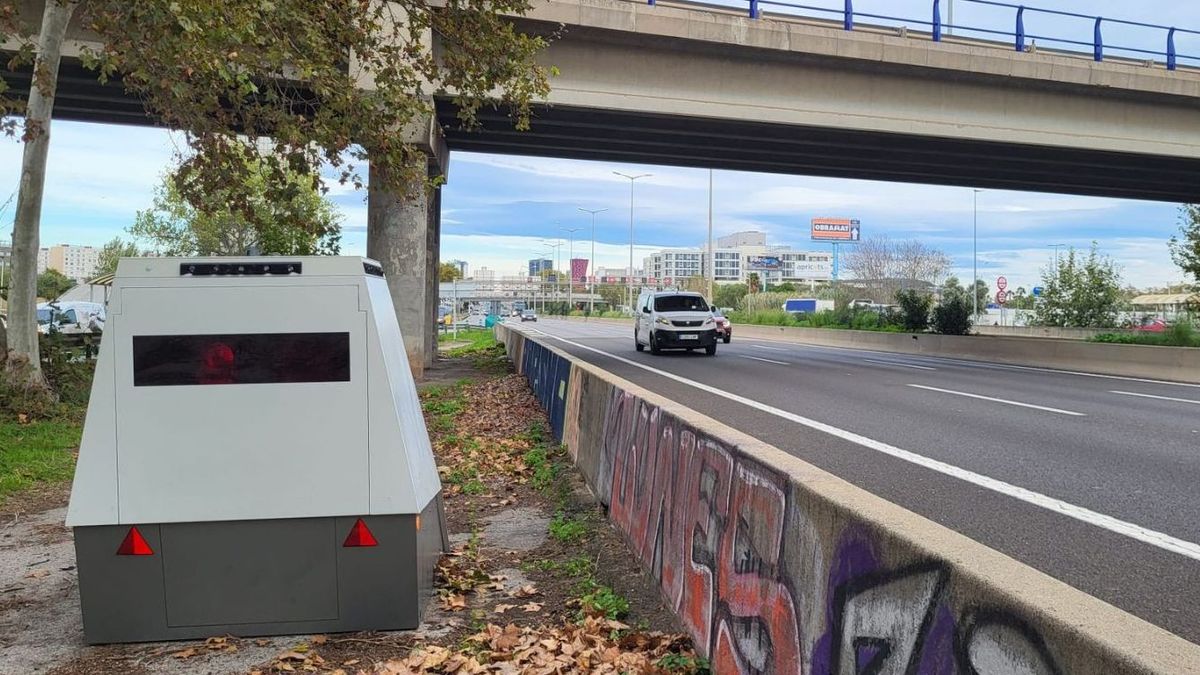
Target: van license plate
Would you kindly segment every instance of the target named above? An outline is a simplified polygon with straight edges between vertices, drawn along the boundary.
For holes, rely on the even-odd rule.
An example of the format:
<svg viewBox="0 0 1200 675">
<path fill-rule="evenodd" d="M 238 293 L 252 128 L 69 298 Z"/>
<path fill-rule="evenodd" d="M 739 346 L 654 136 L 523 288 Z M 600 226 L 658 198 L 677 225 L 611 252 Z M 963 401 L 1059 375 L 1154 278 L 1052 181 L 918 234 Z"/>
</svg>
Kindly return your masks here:
<svg viewBox="0 0 1200 675">
<path fill-rule="evenodd" d="M 679 339 L 684 340 L 698 340 L 699 336 L 695 334 L 684 334 L 679 336 Z"/>
</svg>

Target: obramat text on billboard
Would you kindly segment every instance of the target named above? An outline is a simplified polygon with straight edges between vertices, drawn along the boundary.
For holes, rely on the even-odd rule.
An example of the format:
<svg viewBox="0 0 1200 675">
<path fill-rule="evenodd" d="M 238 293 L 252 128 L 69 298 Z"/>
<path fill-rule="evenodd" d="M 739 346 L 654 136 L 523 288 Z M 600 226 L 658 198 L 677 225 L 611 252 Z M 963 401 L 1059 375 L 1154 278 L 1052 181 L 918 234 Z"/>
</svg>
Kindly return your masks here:
<svg viewBox="0 0 1200 675">
<path fill-rule="evenodd" d="M 814 218 L 811 222 L 811 238 L 815 241 L 848 242 L 856 242 L 860 240 L 861 232 L 860 220 L 854 219 L 825 218 Z"/>
</svg>

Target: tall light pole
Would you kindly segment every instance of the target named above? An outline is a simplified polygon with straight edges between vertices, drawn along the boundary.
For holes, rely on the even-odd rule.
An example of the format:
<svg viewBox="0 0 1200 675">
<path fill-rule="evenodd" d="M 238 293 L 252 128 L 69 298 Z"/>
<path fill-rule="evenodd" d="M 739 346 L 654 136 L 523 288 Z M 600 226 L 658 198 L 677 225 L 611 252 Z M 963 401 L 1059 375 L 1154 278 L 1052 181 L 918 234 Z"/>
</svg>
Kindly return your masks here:
<svg viewBox="0 0 1200 675">
<path fill-rule="evenodd" d="M 946 29 L 946 34 L 953 34 L 954 18 L 954 0 L 948 0 L 948 14 L 947 21 L 948 25 Z"/>
<path fill-rule="evenodd" d="M 574 282 L 573 257 L 573 245 L 574 233 L 584 228 L 566 228 L 560 227 L 559 229 L 568 233 L 569 237 L 568 283 L 568 315 L 573 308 L 573 286 Z"/>
<path fill-rule="evenodd" d="M 595 217 L 597 213 L 604 212 L 609 209 L 587 209 L 579 206 L 577 210 L 590 214 L 591 218 L 591 251 L 589 265 L 589 277 L 594 278 L 596 273 L 595 262 Z M 588 287 L 589 291 L 589 314 L 594 311 L 594 297 L 595 293 L 594 282 L 589 281 Z"/>
<path fill-rule="evenodd" d="M 1059 266 L 1059 249 L 1067 244 L 1050 244 L 1048 246 L 1054 249 L 1054 271 L 1057 276 Z"/>
<path fill-rule="evenodd" d="M 635 181 L 641 178 L 649 177 L 653 174 L 645 174 L 631 175 L 613 171 L 614 174 L 630 180 L 630 233 L 629 256 L 629 279 L 628 306 L 632 309 L 634 303 L 633 292 L 633 282 L 634 266 L 633 259 L 634 237 L 634 185 Z"/>
<path fill-rule="evenodd" d="M 979 189 L 973 189 L 973 213 L 973 279 L 971 287 L 973 311 L 973 317 L 978 317 L 978 282 L 977 259 L 977 233 L 978 211 L 978 194 L 983 191 Z"/>
<path fill-rule="evenodd" d="M 563 242 L 556 240 L 552 242 L 544 240 L 543 244 L 550 248 L 553 248 L 555 252 L 554 287 L 555 299 L 556 303 L 561 295 L 559 287 L 560 274 L 559 267 L 561 262 L 560 251 Z"/>
<path fill-rule="evenodd" d="M 709 173 L 708 227 L 707 248 L 708 265 L 707 284 L 707 298 L 710 303 L 713 303 L 715 278 L 715 258 L 713 244 L 713 171 L 710 167 Z"/>
</svg>

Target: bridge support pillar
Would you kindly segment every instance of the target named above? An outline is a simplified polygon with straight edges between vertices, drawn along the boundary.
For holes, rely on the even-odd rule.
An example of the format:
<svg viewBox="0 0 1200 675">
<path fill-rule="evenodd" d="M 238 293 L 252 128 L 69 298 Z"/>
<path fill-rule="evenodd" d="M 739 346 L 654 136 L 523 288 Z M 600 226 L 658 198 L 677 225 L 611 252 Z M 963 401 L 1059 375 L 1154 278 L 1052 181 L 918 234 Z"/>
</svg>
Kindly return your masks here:
<svg viewBox="0 0 1200 675">
<path fill-rule="evenodd" d="M 385 190 L 379 168 L 371 167 L 368 188 L 368 213 L 367 256 L 379 261 L 385 274 L 403 337 L 407 357 L 415 378 L 421 379 L 426 368 L 432 366 L 436 355 L 439 288 L 441 190 L 423 184 L 411 185 L 402 192 Z M 444 176 L 448 158 L 448 153 L 435 118 L 429 118 L 405 135 L 407 140 L 427 154 L 429 176 Z"/>
</svg>

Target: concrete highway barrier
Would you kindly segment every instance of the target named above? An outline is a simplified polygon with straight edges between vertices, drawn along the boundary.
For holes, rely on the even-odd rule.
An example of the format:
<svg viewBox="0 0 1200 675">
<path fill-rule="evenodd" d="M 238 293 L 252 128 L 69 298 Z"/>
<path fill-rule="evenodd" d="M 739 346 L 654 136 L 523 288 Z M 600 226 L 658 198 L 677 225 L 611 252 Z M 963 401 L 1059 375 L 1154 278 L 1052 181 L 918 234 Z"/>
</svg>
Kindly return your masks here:
<svg viewBox="0 0 1200 675">
<path fill-rule="evenodd" d="M 515 365 L 530 381 L 555 423 L 555 431 L 637 558 L 658 583 L 666 602 L 719 673 L 812 673 L 1023 674 L 1200 673 L 1199 647 L 970 539 L 875 496 L 778 449 L 560 351 L 548 339 L 502 323 L 495 330 Z"/>
<path fill-rule="evenodd" d="M 735 324 L 733 337 L 768 339 L 823 346 L 862 349 L 884 352 L 955 358 L 985 362 L 1200 384 L 1200 348 L 1190 348 L 1097 343 L 1055 338 L 994 336 L 956 336 L 927 333 L 889 333 L 885 332 Z M 588 321 L 631 326 L 628 319 L 586 319 Z"/>
</svg>

